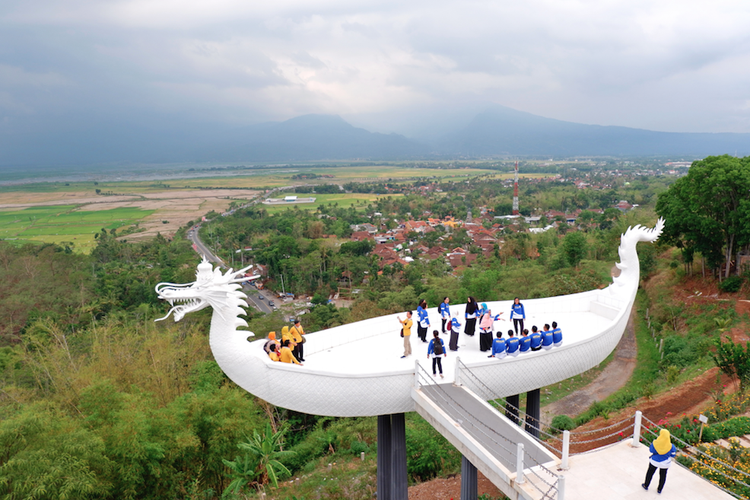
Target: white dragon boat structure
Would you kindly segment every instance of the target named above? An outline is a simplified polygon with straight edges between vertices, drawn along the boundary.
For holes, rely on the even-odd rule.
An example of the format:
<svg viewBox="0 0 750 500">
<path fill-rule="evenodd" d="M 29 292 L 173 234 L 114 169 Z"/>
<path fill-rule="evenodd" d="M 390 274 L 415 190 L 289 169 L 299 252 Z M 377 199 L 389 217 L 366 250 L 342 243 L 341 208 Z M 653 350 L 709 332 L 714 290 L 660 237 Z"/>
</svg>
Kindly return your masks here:
<svg viewBox="0 0 750 500">
<path fill-rule="evenodd" d="M 209 306 L 213 307 L 210 331 L 210 347 L 219 366 L 235 383 L 254 395 L 278 406 L 310 414 L 345 417 L 386 415 L 414 411 L 415 361 L 427 367 L 426 348 L 413 332 L 412 339 L 414 356 L 401 359 L 403 345 L 395 315 L 383 316 L 306 334 L 304 366 L 270 361 L 263 349 L 265 339 L 254 339 L 241 315 L 246 304 L 240 283 L 246 279 L 230 269 L 226 274 L 205 261 L 198 265 L 196 282 L 188 284 L 161 283 L 155 288 L 159 296 L 173 306 L 163 320 L 171 314 L 177 322 L 186 314 Z M 594 367 L 606 358 L 617 345 L 625 329 L 635 298 L 640 278 L 637 242 L 656 242 L 665 224 L 661 218 L 653 229 L 639 226 L 631 227 L 621 236 L 619 274 L 608 287 L 576 294 L 523 301 L 527 314 L 526 327 L 557 321 L 564 333 L 563 345 L 554 348 L 501 359 L 488 358 L 487 353 L 479 351 L 478 336 L 468 337 L 461 333 L 461 347 L 444 358 L 446 377 L 435 382 L 459 382 L 470 386 L 478 381 L 497 396 L 511 396 L 556 383 Z M 492 312 L 509 314 L 512 301 L 486 302 Z M 463 323 L 463 305 L 451 305 L 451 311 Z M 441 323 L 435 308 L 428 310 L 433 327 Z M 464 377 L 459 366 L 469 369 L 473 377 Z M 495 326 L 507 331 L 511 325 L 500 323 Z"/>
</svg>

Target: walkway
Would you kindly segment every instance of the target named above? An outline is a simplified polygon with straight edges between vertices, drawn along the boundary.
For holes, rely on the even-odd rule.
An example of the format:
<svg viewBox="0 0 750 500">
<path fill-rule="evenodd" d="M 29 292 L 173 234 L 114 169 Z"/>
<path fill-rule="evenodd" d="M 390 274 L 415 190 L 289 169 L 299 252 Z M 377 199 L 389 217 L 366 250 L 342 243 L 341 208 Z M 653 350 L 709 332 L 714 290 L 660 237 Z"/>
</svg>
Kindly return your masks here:
<svg viewBox="0 0 750 500">
<path fill-rule="evenodd" d="M 658 472 L 654 475 L 649 491 L 644 491 L 641 486 L 648 466 L 649 450 L 643 445 L 633 448 L 631 438 L 614 445 L 571 457 L 569 470 L 565 472 L 565 497 L 569 499 L 586 499 L 593 498 L 611 500 L 627 500 L 655 498 L 658 481 Z M 658 500 L 678 499 L 683 500 L 730 500 L 735 499 L 708 481 L 673 462 L 669 470 L 665 487 Z"/>
<path fill-rule="evenodd" d="M 437 384 L 425 370 L 419 370 L 418 378 L 420 383 L 412 392 L 417 411 L 497 487 L 512 500 L 571 499 L 584 499 L 629 500 L 647 498 L 655 494 L 659 474 L 654 477 L 650 490 L 646 491 L 641 487 L 648 465 L 649 451 L 646 445 L 632 446 L 634 419 L 626 420 L 612 424 L 606 437 L 584 432 L 571 438 L 571 450 L 575 449 L 577 443 L 596 441 L 609 442 L 618 435 L 627 437 L 621 441 L 589 452 L 571 455 L 568 459 L 568 470 L 562 470 L 560 456 L 561 442 L 551 437 L 547 443 L 538 441 L 466 387 L 445 383 Z M 726 500 L 734 498 L 713 484 L 674 462 L 668 473 L 667 485 L 659 499 Z M 518 442 L 523 444 L 523 483 L 518 482 Z M 641 426 L 641 432 L 649 432 Z"/>
<path fill-rule="evenodd" d="M 557 473 L 554 469 L 558 459 L 533 437 L 466 388 L 447 383 L 422 386 L 412 392 L 417 412 L 424 418 L 469 460 L 474 466 L 511 499 L 539 500 L 545 498 L 557 498 Z M 516 483 L 519 442 L 523 444 L 523 462 L 528 476 L 524 484 Z M 422 378 L 430 377 L 422 371 Z"/>
</svg>

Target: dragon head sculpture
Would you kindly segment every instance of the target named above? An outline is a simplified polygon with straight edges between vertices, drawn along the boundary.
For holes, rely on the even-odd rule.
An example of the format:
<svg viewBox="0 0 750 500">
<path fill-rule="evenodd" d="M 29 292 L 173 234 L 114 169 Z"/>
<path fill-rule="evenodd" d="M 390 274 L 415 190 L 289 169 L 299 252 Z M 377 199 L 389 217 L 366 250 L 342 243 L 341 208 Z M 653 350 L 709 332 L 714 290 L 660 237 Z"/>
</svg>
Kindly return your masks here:
<svg viewBox="0 0 750 500">
<path fill-rule="evenodd" d="M 187 284 L 161 283 L 157 284 L 155 289 L 160 299 L 168 301 L 172 307 L 165 317 L 155 320 L 160 321 L 166 319 L 173 313 L 175 322 L 180 321 L 187 313 L 198 311 L 210 305 L 223 320 L 235 317 L 235 326 L 247 326 L 246 322 L 237 316 L 244 313 L 246 295 L 242 292 L 240 283 L 252 278 L 243 277 L 235 278 L 238 274 L 245 272 L 249 267 L 236 271 L 229 269 L 224 275 L 218 267 L 214 268 L 204 257 L 203 261 L 198 265 L 195 282 Z"/>
<path fill-rule="evenodd" d="M 619 276 L 613 279 L 614 288 L 610 288 L 610 291 L 614 292 L 618 289 L 637 289 L 640 275 L 639 262 L 636 247 L 638 242 L 654 242 L 658 239 L 662 232 L 664 227 L 664 218 L 659 218 L 654 228 L 649 228 L 638 225 L 628 228 L 625 233 L 621 236 L 621 243 L 618 249 L 618 253 L 620 258 L 620 262 L 615 264 L 617 268 L 621 271 Z"/>
</svg>

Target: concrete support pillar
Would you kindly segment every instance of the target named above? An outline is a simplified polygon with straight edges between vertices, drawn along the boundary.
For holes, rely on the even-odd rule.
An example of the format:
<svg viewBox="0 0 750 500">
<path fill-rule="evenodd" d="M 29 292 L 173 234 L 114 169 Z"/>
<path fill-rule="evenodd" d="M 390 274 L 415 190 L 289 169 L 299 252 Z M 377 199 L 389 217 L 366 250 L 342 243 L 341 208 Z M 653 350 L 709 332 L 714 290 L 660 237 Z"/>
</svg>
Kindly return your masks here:
<svg viewBox="0 0 750 500">
<path fill-rule="evenodd" d="M 520 395 L 515 395 L 513 396 L 508 396 L 506 399 L 506 405 L 505 416 L 513 422 L 517 424 L 519 423 L 518 411 L 520 399 Z"/>
<path fill-rule="evenodd" d="M 378 500 L 392 500 L 391 490 L 392 486 L 391 467 L 391 451 L 392 447 L 391 438 L 391 415 L 378 415 L 378 428 L 377 437 L 378 441 L 377 462 L 377 474 L 376 483 Z"/>
<path fill-rule="evenodd" d="M 408 485 L 405 428 L 405 414 L 382 415 L 378 416 L 378 445 L 377 468 L 377 500 L 408 500 Z"/>
<path fill-rule="evenodd" d="M 405 413 L 391 414 L 391 420 L 392 426 L 391 431 L 392 445 L 391 449 L 392 463 L 392 479 L 393 483 L 392 494 L 392 500 L 408 500 L 408 483 L 407 460 L 406 447 L 405 424 Z"/>
<path fill-rule="evenodd" d="M 461 477 L 461 481 L 460 500 L 478 500 L 478 489 L 477 468 L 464 456 L 462 456 Z"/>
<path fill-rule="evenodd" d="M 527 432 L 535 437 L 539 438 L 540 416 L 540 389 L 536 389 L 527 393 L 526 414 L 526 423 L 525 430 Z"/>
</svg>

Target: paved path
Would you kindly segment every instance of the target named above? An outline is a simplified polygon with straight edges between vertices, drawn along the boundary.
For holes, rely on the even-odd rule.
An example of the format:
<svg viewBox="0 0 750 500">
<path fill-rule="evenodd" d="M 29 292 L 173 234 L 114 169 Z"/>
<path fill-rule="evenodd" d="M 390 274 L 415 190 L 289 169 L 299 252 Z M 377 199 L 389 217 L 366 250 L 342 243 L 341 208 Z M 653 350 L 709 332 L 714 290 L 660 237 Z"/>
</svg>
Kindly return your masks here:
<svg viewBox="0 0 750 500">
<path fill-rule="evenodd" d="M 624 386 L 632 374 L 636 364 L 637 350 L 634 328 L 634 316 L 637 312 L 635 306 L 632 311 L 624 333 L 616 348 L 614 358 L 605 368 L 596 379 L 586 386 L 563 398 L 542 408 L 541 416 L 543 421 L 549 423 L 554 416 L 563 414 L 574 417 L 588 409 L 590 405 L 596 401 L 600 401 L 612 394 Z"/>
</svg>

